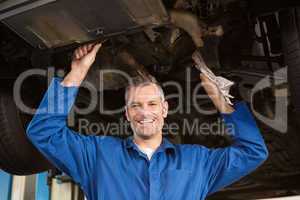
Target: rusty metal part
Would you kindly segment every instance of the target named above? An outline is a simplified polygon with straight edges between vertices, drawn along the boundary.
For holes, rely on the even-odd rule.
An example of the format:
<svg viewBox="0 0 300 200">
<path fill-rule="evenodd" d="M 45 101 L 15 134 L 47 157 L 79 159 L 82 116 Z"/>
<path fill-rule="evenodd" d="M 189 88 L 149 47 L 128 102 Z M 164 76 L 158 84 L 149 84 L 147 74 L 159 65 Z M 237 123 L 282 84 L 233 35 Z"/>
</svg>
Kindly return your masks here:
<svg viewBox="0 0 300 200">
<path fill-rule="evenodd" d="M 156 39 L 160 34 L 152 29 L 151 27 L 147 27 L 149 28 L 145 28 L 144 31 L 145 33 L 152 42 L 154 42 Z"/>
<path fill-rule="evenodd" d="M 188 12 L 183 11 L 179 11 L 172 10 L 170 13 L 171 23 L 178 27 L 183 29 L 184 30 L 191 36 L 194 43 L 195 43 L 196 47 L 203 47 L 204 45 L 202 38 L 203 34 L 203 29 L 202 29 L 198 20 L 196 16 Z"/>
<path fill-rule="evenodd" d="M 147 71 L 145 67 L 137 62 L 136 60 L 127 50 L 123 49 L 118 55 L 118 56 L 124 64 L 128 65 L 140 71 Z"/>
<path fill-rule="evenodd" d="M 121 3 L 123 3 L 125 9 L 131 18 L 139 25 L 143 26 L 151 24 L 154 25 L 161 25 L 167 23 L 168 19 L 168 15 L 166 10 L 161 0 L 150 0 L 152 1 L 144 0 L 122 0 Z"/>
<path fill-rule="evenodd" d="M 134 57 L 125 49 L 122 49 L 118 55 L 119 59 L 120 57 L 121 62 L 131 67 L 131 68 L 137 73 L 133 75 L 133 78 L 137 79 L 138 78 L 147 79 L 151 79 L 153 78 L 148 71 L 142 64 L 138 63 Z"/>
<path fill-rule="evenodd" d="M 174 5 L 173 8 L 176 9 L 188 9 L 190 6 L 189 2 L 186 0 L 177 0 Z"/>
<path fill-rule="evenodd" d="M 203 41 L 202 38 L 206 36 L 215 36 L 219 37 L 223 35 L 224 33 L 223 29 L 221 25 L 208 27 L 205 24 L 205 23 L 200 20 L 198 20 L 197 16 L 190 13 L 191 12 L 172 10 L 170 13 L 171 23 L 178 27 L 183 29 L 184 30 L 191 36 L 193 41 L 197 48 L 205 46 Z"/>
<path fill-rule="evenodd" d="M 192 59 L 193 59 L 196 65 L 195 66 L 200 72 L 200 66 L 203 66 L 209 68 L 206 64 L 201 54 L 197 49 L 192 55 Z"/>
<path fill-rule="evenodd" d="M 137 79 L 148 79 L 152 77 L 146 68 L 142 64 L 138 63 L 132 54 L 125 48 L 120 48 L 117 52 L 111 53 L 108 49 L 104 49 L 100 52 L 98 57 L 94 64 L 95 66 L 90 69 L 88 75 L 87 73 L 86 81 L 93 84 L 97 87 L 98 91 L 109 90 L 115 90 L 126 87 L 128 83 L 128 78 Z"/>
<path fill-rule="evenodd" d="M 205 31 L 204 31 L 203 35 L 206 36 L 215 36 L 219 37 L 223 36 L 224 32 L 223 28 L 220 24 L 219 26 L 215 26 L 207 27 L 209 28 Z"/>
<path fill-rule="evenodd" d="M 170 44 L 173 45 L 177 39 L 181 36 L 180 29 L 179 28 L 175 28 L 173 29 L 172 29 L 170 37 Z"/>
</svg>

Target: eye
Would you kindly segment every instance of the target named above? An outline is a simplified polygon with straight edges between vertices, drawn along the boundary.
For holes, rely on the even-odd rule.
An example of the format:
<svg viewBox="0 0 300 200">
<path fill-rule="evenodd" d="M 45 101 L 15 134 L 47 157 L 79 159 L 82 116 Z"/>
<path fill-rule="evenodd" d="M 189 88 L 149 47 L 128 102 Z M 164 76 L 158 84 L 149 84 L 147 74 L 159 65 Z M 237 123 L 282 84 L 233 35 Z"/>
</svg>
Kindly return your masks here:
<svg viewBox="0 0 300 200">
<path fill-rule="evenodd" d="M 131 104 L 130 108 L 131 107 L 132 108 L 136 108 L 140 105 L 136 104 Z"/>
<path fill-rule="evenodd" d="M 158 103 L 152 102 L 148 104 L 151 106 L 156 106 L 157 104 Z"/>
</svg>

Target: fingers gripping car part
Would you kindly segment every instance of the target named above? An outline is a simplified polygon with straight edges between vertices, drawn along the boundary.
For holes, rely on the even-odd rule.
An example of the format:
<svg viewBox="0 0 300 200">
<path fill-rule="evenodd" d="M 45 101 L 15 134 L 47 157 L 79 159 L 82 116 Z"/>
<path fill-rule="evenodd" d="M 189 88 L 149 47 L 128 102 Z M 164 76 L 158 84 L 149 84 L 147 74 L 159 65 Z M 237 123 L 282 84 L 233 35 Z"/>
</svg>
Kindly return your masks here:
<svg viewBox="0 0 300 200">
<path fill-rule="evenodd" d="M 234 82 L 231 81 L 223 77 L 219 76 L 215 76 L 215 74 L 208 68 L 199 51 L 195 51 L 192 56 L 192 57 L 196 64 L 195 67 L 199 70 L 215 84 L 228 104 L 233 105 L 230 99 L 230 98 L 234 98 L 233 96 L 229 94 L 229 91 Z"/>
</svg>

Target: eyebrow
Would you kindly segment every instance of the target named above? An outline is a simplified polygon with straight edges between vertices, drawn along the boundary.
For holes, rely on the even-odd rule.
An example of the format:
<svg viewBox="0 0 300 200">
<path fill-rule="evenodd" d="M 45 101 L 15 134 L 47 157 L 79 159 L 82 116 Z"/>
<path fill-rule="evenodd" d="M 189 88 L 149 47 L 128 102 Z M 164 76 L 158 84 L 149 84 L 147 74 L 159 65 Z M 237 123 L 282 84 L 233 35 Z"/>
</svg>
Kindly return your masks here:
<svg viewBox="0 0 300 200">
<path fill-rule="evenodd" d="M 130 102 L 129 105 L 136 104 L 140 104 L 140 102 Z"/>
<path fill-rule="evenodd" d="M 152 100 L 148 101 L 148 103 L 158 103 L 160 101 L 158 100 Z"/>
<path fill-rule="evenodd" d="M 151 100 L 150 100 L 146 103 L 155 103 L 153 102 L 157 103 L 160 101 L 157 99 L 153 99 Z M 130 102 L 129 105 L 136 104 L 140 104 L 140 102 L 132 101 L 134 102 Z"/>
</svg>

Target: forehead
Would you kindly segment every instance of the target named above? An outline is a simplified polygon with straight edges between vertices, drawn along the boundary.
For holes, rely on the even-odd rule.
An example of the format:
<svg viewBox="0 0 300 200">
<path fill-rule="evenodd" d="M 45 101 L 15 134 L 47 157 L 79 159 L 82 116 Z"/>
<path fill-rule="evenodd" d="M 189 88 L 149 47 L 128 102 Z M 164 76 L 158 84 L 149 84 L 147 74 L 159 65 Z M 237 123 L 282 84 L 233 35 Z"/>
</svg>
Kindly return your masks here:
<svg viewBox="0 0 300 200">
<path fill-rule="evenodd" d="M 140 86 L 133 86 L 129 88 L 128 95 L 128 101 L 130 102 L 134 101 L 135 102 L 144 101 L 159 100 L 160 98 L 160 93 L 158 87 L 154 84 L 148 84 L 150 85 Z"/>
</svg>

